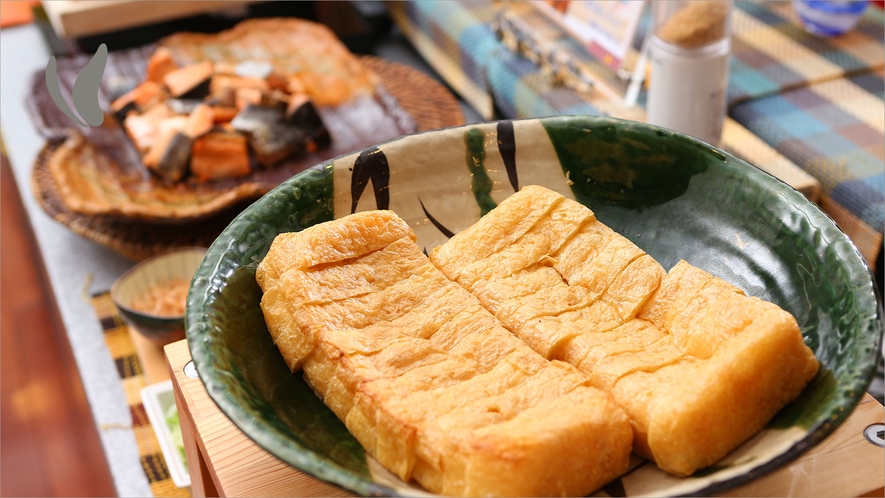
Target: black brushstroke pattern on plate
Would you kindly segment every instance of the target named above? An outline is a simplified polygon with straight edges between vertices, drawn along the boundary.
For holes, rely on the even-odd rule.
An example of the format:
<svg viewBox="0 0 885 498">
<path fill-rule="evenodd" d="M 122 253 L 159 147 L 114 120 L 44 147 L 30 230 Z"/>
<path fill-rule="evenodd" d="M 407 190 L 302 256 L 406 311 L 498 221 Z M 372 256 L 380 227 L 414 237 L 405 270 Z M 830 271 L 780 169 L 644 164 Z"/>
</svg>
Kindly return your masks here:
<svg viewBox="0 0 885 498">
<path fill-rule="evenodd" d="M 515 142 L 515 135 L 512 121 L 507 120 L 497 122 L 497 140 L 498 148 L 505 166 L 511 186 L 515 192 L 519 190 L 515 156 L 516 143 Z"/>
<path fill-rule="evenodd" d="M 428 218 L 431 223 L 442 233 L 448 238 L 452 238 L 455 234 L 444 226 L 429 213 L 420 198 L 418 199 L 423 211 Z"/>
<path fill-rule="evenodd" d="M 371 180 L 377 209 L 382 210 L 389 209 L 390 200 L 389 195 L 389 186 L 390 170 L 388 160 L 382 151 L 376 147 L 362 151 L 354 163 L 351 181 L 351 191 L 352 201 L 351 214 L 355 213 L 359 201 L 369 181 Z"/>
</svg>

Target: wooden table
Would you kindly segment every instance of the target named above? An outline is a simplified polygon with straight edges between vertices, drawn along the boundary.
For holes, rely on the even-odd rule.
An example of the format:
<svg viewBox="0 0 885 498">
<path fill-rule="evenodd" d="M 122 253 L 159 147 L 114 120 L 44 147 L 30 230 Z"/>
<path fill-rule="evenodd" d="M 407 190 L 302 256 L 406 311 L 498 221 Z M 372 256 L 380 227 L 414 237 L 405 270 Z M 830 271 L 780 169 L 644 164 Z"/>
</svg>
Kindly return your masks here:
<svg viewBox="0 0 885 498">
<path fill-rule="evenodd" d="M 165 353 L 168 370 L 172 379 L 192 482 L 192 496 L 351 496 L 346 490 L 319 480 L 292 467 L 261 448 L 237 428 L 218 408 L 208 394 L 199 378 L 188 376 L 186 366 L 192 359 L 185 339 L 165 346 Z M 885 466 L 885 450 L 868 442 L 863 435 L 864 429 L 872 424 L 883 423 L 885 416 L 882 405 L 866 393 L 854 412 L 829 438 L 781 469 L 727 492 L 723 496 L 883 496 L 883 470 Z"/>
</svg>

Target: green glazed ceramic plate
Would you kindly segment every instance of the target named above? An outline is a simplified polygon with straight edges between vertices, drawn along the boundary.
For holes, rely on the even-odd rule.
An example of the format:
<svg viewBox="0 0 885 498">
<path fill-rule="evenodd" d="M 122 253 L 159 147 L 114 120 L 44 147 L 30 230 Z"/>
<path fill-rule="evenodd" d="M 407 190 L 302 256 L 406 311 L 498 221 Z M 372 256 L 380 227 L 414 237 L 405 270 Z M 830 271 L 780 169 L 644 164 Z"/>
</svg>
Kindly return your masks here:
<svg viewBox="0 0 885 498">
<path fill-rule="evenodd" d="M 259 305 L 261 294 L 253 273 L 276 235 L 360 211 L 379 208 L 395 210 L 415 230 L 419 243 L 429 250 L 469 226 L 521 186 L 537 183 L 588 205 L 601 221 L 627 237 L 669 269 L 683 259 L 793 313 L 823 368 L 797 401 L 782 410 L 768 427 L 719 463 L 681 480 L 637 459 L 631 471 L 598 492 L 615 496 L 710 494 L 741 484 L 788 462 L 827 437 L 849 415 L 873 378 L 881 337 L 883 313 L 871 273 L 852 243 L 817 206 L 789 186 L 727 153 L 677 133 L 639 123 L 592 117 L 560 117 L 482 124 L 411 135 L 321 164 L 288 180 L 246 209 L 212 245 L 192 283 L 185 322 L 193 359 L 211 397 L 242 431 L 278 458 L 306 472 L 361 494 L 415 495 L 424 492 L 398 480 L 368 457 L 342 424 L 309 389 L 300 375 L 292 375 L 270 339 Z"/>
</svg>

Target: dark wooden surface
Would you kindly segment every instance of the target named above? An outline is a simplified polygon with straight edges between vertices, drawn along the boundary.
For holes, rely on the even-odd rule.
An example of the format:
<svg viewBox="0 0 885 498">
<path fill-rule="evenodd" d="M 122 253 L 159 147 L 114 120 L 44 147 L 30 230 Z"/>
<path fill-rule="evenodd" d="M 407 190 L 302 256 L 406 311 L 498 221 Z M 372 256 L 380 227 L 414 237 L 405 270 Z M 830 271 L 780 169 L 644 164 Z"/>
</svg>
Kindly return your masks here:
<svg viewBox="0 0 885 498">
<path fill-rule="evenodd" d="M 0 431 L 0 496 L 114 496 L 116 492 L 66 336 L 60 322 L 55 304 L 47 285 L 30 226 L 28 222 L 6 156 L 0 156 L 0 299 Z"/>
</svg>

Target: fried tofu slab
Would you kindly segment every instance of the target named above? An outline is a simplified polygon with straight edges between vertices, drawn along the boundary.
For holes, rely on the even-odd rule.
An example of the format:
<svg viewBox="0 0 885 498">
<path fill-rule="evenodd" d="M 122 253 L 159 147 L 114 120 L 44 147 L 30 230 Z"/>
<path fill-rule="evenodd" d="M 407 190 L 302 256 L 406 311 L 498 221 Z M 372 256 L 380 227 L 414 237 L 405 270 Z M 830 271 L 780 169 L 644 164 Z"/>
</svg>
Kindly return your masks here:
<svg viewBox="0 0 885 498">
<path fill-rule="evenodd" d="M 682 260 L 667 273 L 651 256 L 597 220 L 589 208 L 542 187 L 528 186 L 510 197 L 472 226 L 430 252 L 430 260 L 450 278 L 472 293 L 507 329 L 547 359 L 566 361 L 588 375 L 592 386 L 611 392 L 630 417 L 634 432 L 634 452 L 654 460 L 660 468 L 677 476 L 687 476 L 719 460 L 758 431 L 784 406 L 797 397 L 820 367 L 811 350 L 806 346 L 794 317 L 774 304 L 746 296 L 742 290 Z"/>
<path fill-rule="evenodd" d="M 359 213 L 297 232 L 278 235 L 255 275 L 264 293 L 261 304 L 270 333 L 293 372 L 302 369 L 309 384 L 371 455 L 404 481 L 415 480 L 431 492 L 462 496 L 544 496 L 589 494 L 627 470 L 633 435 L 629 419 L 610 394 L 590 386 L 588 376 L 566 362 L 547 360 L 508 331 L 474 296 L 440 272 L 421 251 L 409 226 L 389 210 Z M 539 239 L 539 253 L 548 250 Z"/>
</svg>

